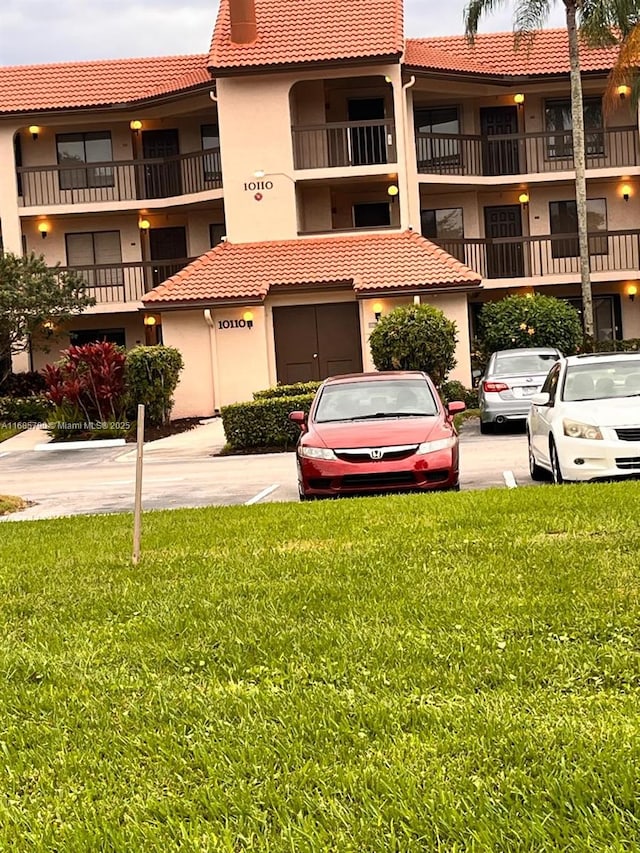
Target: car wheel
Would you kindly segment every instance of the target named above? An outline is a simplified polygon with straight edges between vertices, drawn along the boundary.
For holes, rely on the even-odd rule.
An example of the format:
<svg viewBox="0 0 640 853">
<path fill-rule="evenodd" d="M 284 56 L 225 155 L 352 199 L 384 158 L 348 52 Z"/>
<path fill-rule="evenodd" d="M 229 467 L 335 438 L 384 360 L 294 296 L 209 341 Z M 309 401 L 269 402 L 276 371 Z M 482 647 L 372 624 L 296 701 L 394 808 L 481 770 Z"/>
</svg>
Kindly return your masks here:
<svg viewBox="0 0 640 853">
<path fill-rule="evenodd" d="M 554 483 L 558 485 L 563 484 L 565 480 L 562 474 L 556 447 L 555 442 L 551 438 L 550 445 L 550 459 L 552 474 L 552 479 Z"/>
<path fill-rule="evenodd" d="M 533 452 L 530 438 L 528 435 L 528 446 L 529 468 L 531 479 L 537 482 L 548 481 L 550 478 L 548 471 L 537 464 Z"/>
<path fill-rule="evenodd" d="M 481 420 L 480 423 L 480 433 L 484 435 L 491 434 L 494 432 L 494 427 L 493 423 L 489 422 L 485 422 Z"/>
</svg>

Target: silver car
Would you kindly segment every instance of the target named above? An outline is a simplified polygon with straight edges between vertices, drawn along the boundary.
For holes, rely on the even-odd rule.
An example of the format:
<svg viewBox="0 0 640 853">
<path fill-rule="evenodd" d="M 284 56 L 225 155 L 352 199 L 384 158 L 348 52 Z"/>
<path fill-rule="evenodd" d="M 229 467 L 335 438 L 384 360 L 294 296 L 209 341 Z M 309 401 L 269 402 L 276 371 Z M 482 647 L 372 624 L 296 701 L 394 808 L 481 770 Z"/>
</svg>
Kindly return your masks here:
<svg viewBox="0 0 640 853">
<path fill-rule="evenodd" d="M 530 408 L 530 398 L 539 391 L 551 367 L 563 355 L 558 349 L 549 347 L 536 347 L 496 351 L 491 356 L 479 387 L 480 429 L 483 434 L 491 432 L 494 428 L 515 420 L 525 421 Z"/>
</svg>

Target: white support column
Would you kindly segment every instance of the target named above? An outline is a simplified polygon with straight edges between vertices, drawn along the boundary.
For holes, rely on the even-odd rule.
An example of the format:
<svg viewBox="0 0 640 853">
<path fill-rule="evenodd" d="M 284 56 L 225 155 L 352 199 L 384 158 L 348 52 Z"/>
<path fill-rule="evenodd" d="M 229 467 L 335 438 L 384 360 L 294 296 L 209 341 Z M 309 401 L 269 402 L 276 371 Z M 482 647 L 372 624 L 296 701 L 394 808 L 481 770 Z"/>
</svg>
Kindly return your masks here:
<svg viewBox="0 0 640 853">
<path fill-rule="evenodd" d="M 20 255 L 22 254 L 22 232 L 19 214 L 17 180 L 14 151 L 14 136 L 18 129 L 15 125 L 0 127 L 0 162 L 4 165 L 0 172 L 0 219 L 4 250 Z"/>
</svg>

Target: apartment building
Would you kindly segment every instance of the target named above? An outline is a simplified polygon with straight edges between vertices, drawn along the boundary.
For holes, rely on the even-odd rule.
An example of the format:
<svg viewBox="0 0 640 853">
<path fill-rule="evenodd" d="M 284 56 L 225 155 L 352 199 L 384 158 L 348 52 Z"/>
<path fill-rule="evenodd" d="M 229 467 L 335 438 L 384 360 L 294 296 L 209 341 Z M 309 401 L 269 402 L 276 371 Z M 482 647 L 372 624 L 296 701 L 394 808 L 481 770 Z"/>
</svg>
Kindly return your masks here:
<svg viewBox="0 0 640 853">
<path fill-rule="evenodd" d="M 98 304 L 52 336 L 55 348 L 98 338 L 125 344 L 164 342 L 182 350 L 186 366 L 177 392 L 175 416 L 206 415 L 267 385 L 372 368 L 367 338 L 379 317 L 398 305 L 425 301 L 440 308 L 458 324 L 457 364 L 453 377 L 470 384 L 470 347 L 481 304 L 517 292 L 540 292 L 580 302 L 567 40 L 564 30 L 540 31 L 529 49 L 515 50 L 512 33 L 480 35 L 472 49 L 462 37 L 404 39 L 402 3 L 383 0 L 222 0 L 208 55 L 0 68 L 0 219 L 5 250 L 43 252 L 48 262 L 81 272 Z M 640 275 L 640 145 L 637 114 L 625 89 L 606 114 L 601 100 L 614 51 L 582 49 L 592 276 L 597 336 L 601 338 L 640 337 L 640 299 L 634 301 Z M 30 361 L 37 368 L 50 358 L 35 341 Z"/>
</svg>

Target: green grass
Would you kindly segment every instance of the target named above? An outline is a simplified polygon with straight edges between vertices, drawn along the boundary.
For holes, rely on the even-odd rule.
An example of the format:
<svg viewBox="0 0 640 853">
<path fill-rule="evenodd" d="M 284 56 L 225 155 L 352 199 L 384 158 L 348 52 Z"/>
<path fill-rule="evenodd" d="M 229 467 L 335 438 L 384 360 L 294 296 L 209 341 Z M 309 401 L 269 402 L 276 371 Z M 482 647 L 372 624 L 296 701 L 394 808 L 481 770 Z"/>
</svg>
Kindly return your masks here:
<svg viewBox="0 0 640 853">
<path fill-rule="evenodd" d="M 3 524 L 0 555 L 0 851 L 254 851 L 274 853 L 423 853 L 427 851 L 576 851 L 631 851 L 640 850 L 640 656 L 638 484 L 619 484 L 256 506 L 148 514 L 144 520 L 143 560 L 136 569 L 129 564 L 131 517 L 114 516 Z"/>
<path fill-rule="evenodd" d="M 21 430 L 7 427 L 0 427 L 0 443 L 11 437 L 21 432 Z"/>
</svg>

